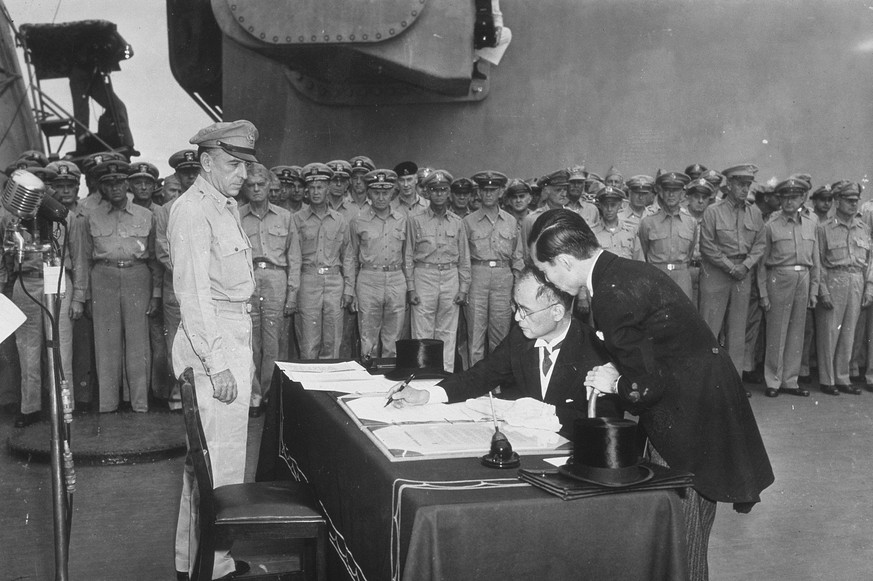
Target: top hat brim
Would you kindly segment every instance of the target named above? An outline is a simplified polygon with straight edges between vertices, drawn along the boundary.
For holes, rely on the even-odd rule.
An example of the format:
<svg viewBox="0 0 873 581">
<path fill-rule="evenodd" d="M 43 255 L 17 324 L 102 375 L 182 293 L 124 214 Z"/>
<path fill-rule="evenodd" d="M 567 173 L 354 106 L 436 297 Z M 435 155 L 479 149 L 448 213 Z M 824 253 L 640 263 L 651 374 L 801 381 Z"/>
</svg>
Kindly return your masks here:
<svg viewBox="0 0 873 581">
<path fill-rule="evenodd" d="M 559 473 L 574 479 L 590 483 L 613 488 L 627 487 L 645 482 L 651 479 L 655 473 L 648 466 L 641 464 L 617 469 L 593 467 L 575 463 L 571 461 L 558 468 Z"/>
<path fill-rule="evenodd" d="M 415 374 L 414 379 L 441 379 L 449 377 L 451 374 L 441 369 L 426 367 L 401 367 L 385 373 L 385 378 L 391 380 L 398 381 L 407 379 L 410 375 Z"/>
</svg>

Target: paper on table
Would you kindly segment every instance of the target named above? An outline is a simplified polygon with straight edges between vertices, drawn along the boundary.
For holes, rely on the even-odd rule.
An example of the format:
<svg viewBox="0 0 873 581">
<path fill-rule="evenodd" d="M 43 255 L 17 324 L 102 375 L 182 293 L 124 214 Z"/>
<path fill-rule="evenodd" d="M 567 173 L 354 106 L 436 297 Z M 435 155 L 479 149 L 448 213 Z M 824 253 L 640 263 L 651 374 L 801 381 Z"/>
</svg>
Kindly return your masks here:
<svg viewBox="0 0 873 581">
<path fill-rule="evenodd" d="M 405 423 L 448 422 L 459 422 L 490 421 L 490 414 L 486 416 L 471 409 L 463 404 L 433 404 L 417 406 L 406 406 L 402 408 L 397 408 L 391 405 L 386 407 L 384 398 L 364 397 L 355 399 L 346 400 L 346 404 L 358 419 L 393 424 Z"/>
<path fill-rule="evenodd" d="M 424 424 L 396 425 L 373 429 L 372 433 L 391 451 L 414 455 L 429 454 L 488 453 L 494 432 L 490 423 L 461 423 L 449 424 Z M 554 449 L 568 441 L 562 436 L 540 430 L 531 430 L 509 426 L 499 427 L 512 444 L 514 450 L 521 452 L 526 451 L 530 452 Z"/>
<path fill-rule="evenodd" d="M 544 458 L 543 460 L 549 464 L 558 467 L 565 465 L 569 460 L 572 456 L 562 456 L 558 457 Z"/>
<path fill-rule="evenodd" d="M 353 361 L 334 363 L 303 363 L 281 362 L 277 361 L 276 364 L 286 375 L 290 379 L 294 381 L 300 381 L 296 376 L 299 374 L 305 375 L 359 370 L 365 371 L 363 367 L 360 363 Z"/>
<path fill-rule="evenodd" d="M 354 394 L 380 394 L 385 395 L 391 387 L 397 383 L 396 381 L 388 380 L 381 376 L 369 376 L 365 379 L 355 380 L 347 380 L 335 382 L 329 381 L 310 381 L 306 379 L 301 380 L 301 384 L 305 390 L 312 391 L 327 391 Z"/>
<path fill-rule="evenodd" d="M 0 341 L 4 340 L 14 332 L 27 318 L 24 314 L 13 302 L 4 295 L 0 293 Z"/>
</svg>

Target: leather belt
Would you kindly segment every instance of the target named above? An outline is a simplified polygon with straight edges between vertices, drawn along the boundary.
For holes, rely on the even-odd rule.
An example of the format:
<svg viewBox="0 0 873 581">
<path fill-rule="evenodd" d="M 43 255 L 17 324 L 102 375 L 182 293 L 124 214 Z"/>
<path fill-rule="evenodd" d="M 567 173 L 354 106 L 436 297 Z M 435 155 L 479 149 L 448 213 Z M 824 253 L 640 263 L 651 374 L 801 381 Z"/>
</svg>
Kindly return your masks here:
<svg viewBox="0 0 873 581">
<path fill-rule="evenodd" d="M 827 267 L 828 270 L 844 272 L 853 273 L 864 273 L 864 267 L 862 267 L 851 265 L 837 265 L 839 266 Z"/>
<path fill-rule="evenodd" d="M 37 279 L 44 279 L 44 274 L 42 270 L 30 270 L 28 271 L 23 271 L 19 274 L 24 278 Z"/>
<path fill-rule="evenodd" d="M 507 268 L 510 266 L 510 262 L 507 260 L 471 260 L 471 264 L 477 266 L 487 266 L 491 268 Z"/>
<path fill-rule="evenodd" d="M 733 260 L 744 260 L 747 258 L 747 254 L 739 254 L 735 255 L 727 256 L 728 259 Z"/>
<path fill-rule="evenodd" d="M 808 266 L 798 265 L 767 265 L 767 268 L 772 269 L 776 269 L 796 271 L 806 271 L 810 268 Z"/>
<path fill-rule="evenodd" d="M 385 265 L 365 264 L 361 264 L 361 269 L 366 270 L 388 272 L 398 271 L 402 269 L 400 264 Z"/>
<path fill-rule="evenodd" d="M 233 301 L 213 299 L 213 304 L 218 312 L 219 311 L 235 313 L 251 313 L 252 305 L 247 301 Z"/>
<path fill-rule="evenodd" d="M 253 261 L 253 266 L 258 269 L 264 269 L 285 270 L 285 267 L 276 265 L 266 260 L 258 259 Z"/>
<path fill-rule="evenodd" d="M 340 274 L 340 266 L 318 267 L 314 265 L 304 265 L 301 270 L 302 273 L 307 274 L 316 274 L 320 275 L 335 274 Z"/>
<path fill-rule="evenodd" d="M 702 267 L 701 260 L 692 260 L 689 262 L 689 266 L 694 268 L 698 268 Z"/>
<path fill-rule="evenodd" d="M 144 261 L 137 259 L 119 260 L 99 259 L 95 264 L 112 267 L 121 268 L 129 268 L 139 264 L 143 263 Z"/>
<path fill-rule="evenodd" d="M 432 269 L 440 271 L 450 270 L 451 269 L 457 268 L 458 264 L 457 262 L 449 263 L 438 263 L 418 262 L 414 263 L 415 268 Z"/>
<path fill-rule="evenodd" d="M 688 269 L 688 263 L 661 263 L 659 264 L 655 264 L 655 266 L 665 269 L 668 271 L 681 270 Z"/>
</svg>

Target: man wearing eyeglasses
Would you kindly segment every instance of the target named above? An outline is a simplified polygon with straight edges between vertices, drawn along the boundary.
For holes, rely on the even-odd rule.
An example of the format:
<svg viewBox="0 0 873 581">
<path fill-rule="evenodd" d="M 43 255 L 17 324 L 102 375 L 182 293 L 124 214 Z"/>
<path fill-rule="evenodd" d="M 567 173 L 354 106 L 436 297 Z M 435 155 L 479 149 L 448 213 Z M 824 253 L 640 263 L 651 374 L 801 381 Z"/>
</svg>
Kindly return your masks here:
<svg viewBox="0 0 873 581">
<path fill-rule="evenodd" d="M 512 305 L 516 322 L 505 339 L 490 353 L 468 370 L 448 377 L 432 388 L 420 389 L 409 387 L 393 395 L 398 406 L 432 403 L 455 403 L 478 397 L 500 385 L 502 397 L 513 399 L 530 397 L 556 407 L 555 412 L 562 426 L 562 433 L 572 434 L 573 420 L 587 416 L 587 389 L 582 382 L 589 369 L 609 361 L 604 348 L 592 329 L 572 317 L 572 297 L 538 279 L 533 269 L 526 267 L 520 273 L 514 288 Z M 604 396 L 598 400 L 598 416 L 622 416 L 612 396 Z"/>
</svg>

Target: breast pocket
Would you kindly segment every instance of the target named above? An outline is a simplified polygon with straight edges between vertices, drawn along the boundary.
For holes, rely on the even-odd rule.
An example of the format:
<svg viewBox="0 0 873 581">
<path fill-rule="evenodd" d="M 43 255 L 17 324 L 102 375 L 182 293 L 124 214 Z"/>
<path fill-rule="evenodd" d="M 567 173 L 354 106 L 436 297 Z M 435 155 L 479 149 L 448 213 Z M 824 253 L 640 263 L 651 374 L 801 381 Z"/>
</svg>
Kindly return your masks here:
<svg viewBox="0 0 873 581">
<path fill-rule="evenodd" d="M 515 238 L 517 235 L 517 230 L 511 226 L 504 229 L 502 227 L 498 232 L 495 241 L 496 246 L 495 250 L 499 259 L 510 259 L 512 252 Z"/>
<path fill-rule="evenodd" d="M 477 258 L 490 258 L 491 250 L 491 232 L 474 231 L 469 234 L 469 240 L 471 255 Z"/>
<path fill-rule="evenodd" d="M 301 230 L 300 235 L 301 252 L 304 256 L 316 253 L 319 228 L 318 224 L 304 224 Z"/>
<path fill-rule="evenodd" d="M 831 263 L 839 263 L 848 259 L 849 253 L 848 241 L 844 239 L 839 239 L 831 240 L 829 236 L 827 244 L 828 246 L 826 253 L 825 252 L 827 260 Z"/>
<path fill-rule="evenodd" d="M 223 239 L 213 241 L 217 244 L 221 258 L 220 267 L 223 274 L 222 279 L 228 288 L 232 288 L 249 278 L 249 270 L 251 267 L 246 252 L 250 246 L 247 241 L 238 238 L 229 240 Z"/>
<path fill-rule="evenodd" d="M 649 230 L 646 234 L 646 239 L 650 254 L 668 255 L 670 251 L 670 241 L 666 233 L 658 231 Z"/>
<path fill-rule="evenodd" d="M 283 252 L 287 244 L 288 228 L 282 224 L 273 224 L 268 229 L 268 245 L 270 249 L 279 252 Z"/>
<path fill-rule="evenodd" d="M 812 256 L 815 249 L 815 243 L 816 241 L 815 232 L 810 230 L 801 232 L 802 253 L 798 251 L 798 259 L 808 258 L 812 261 Z"/>
<path fill-rule="evenodd" d="M 772 244 L 772 254 L 783 257 L 796 255 L 798 249 L 795 246 L 793 233 L 790 231 L 784 232 L 778 231 L 774 231 L 771 236 Z"/>
<path fill-rule="evenodd" d="M 138 220 L 128 223 L 127 222 L 119 223 L 118 230 L 119 236 L 123 238 L 131 238 L 131 237 L 144 239 L 148 237 L 151 225 L 151 220 Z"/>
<path fill-rule="evenodd" d="M 728 225 L 716 224 L 716 241 L 719 245 L 723 245 L 724 247 L 733 249 L 738 247 L 738 239 L 736 229 Z M 753 232 L 751 236 L 755 236 Z"/>
</svg>

